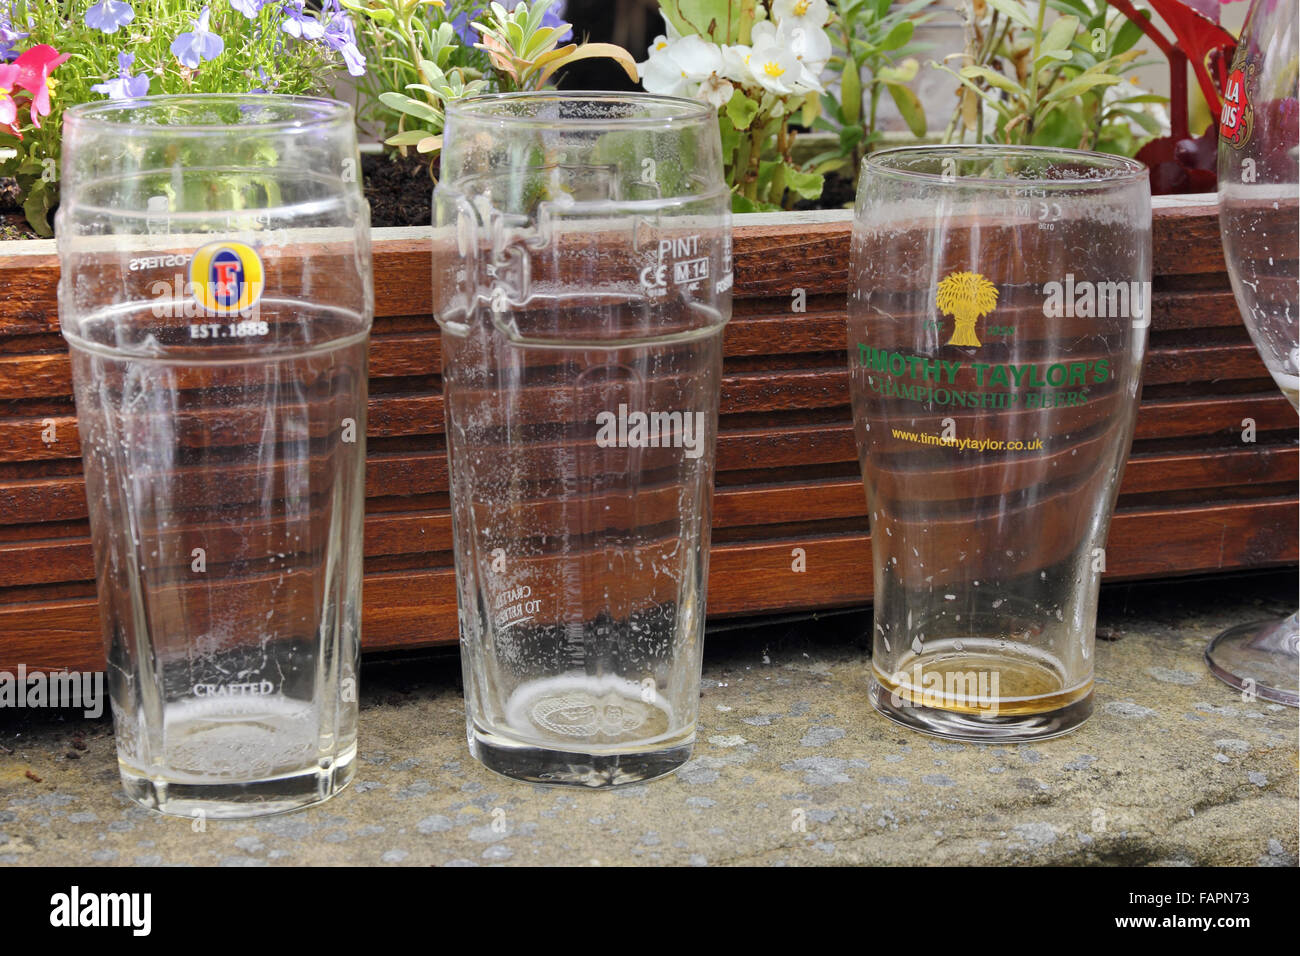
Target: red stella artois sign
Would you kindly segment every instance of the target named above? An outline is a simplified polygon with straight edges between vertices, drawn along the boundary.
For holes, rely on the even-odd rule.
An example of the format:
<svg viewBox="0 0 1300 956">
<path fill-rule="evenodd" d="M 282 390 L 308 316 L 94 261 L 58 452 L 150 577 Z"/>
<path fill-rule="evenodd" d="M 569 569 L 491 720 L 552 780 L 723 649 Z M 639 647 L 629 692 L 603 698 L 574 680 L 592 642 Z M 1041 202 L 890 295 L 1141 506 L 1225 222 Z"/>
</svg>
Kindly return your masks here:
<svg viewBox="0 0 1300 956">
<path fill-rule="evenodd" d="M 1218 136 L 1232 147 L 1238 149 L 1244 147 L 1250 138 L 1253 126 L 1253 109 L 1248 97 L 1248 87 L 1252 68 L 1240 57 L 1224 84 L 1223 101 Z"/>
</svg>

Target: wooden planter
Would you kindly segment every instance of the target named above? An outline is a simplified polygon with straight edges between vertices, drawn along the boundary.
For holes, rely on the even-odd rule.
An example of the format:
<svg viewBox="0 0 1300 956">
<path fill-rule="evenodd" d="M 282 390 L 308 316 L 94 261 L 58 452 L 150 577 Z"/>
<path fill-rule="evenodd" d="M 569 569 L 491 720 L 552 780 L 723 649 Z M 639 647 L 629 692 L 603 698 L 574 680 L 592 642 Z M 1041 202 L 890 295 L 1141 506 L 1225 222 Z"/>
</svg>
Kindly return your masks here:
<svg viewBox="0 0 1300 956">
<path fill-rule="evenodd" d="M 735 315 L 727 331 L 708 607 L 714 617 L 864 604 L 871 599 L 869 536 L 848 407 L 845 310 L 850 219 L 848 212 L 740 216 L 735 223 Z M 1155 308 L 1136 436 L 1107 550 L 1107 580 L 1145 578 L 1293 563 L 1297 560 L 1297 416 L 1269 378 L 1242 324 L 1225 274 L 1213 195 L 1159 199 L 1155 203 Z M 57 261 L 53 242 L 0 243 L 0 657 L 0 667 L 102 668 L 102 655 L 67 353 L 58 331 L 56 300 Z M 365 551 L 364 648 L 379 651 L 455 642 L 457 622 L 440 379 L 440 334 L 430 315 L 430 254 L 426 230 L 384 230 L 375 231 L 376 315 L 372 342 Z M 805 549 L 806 572 L 791 571 L 794 548 Z M 806 290 L 806 312 L 792 312 L 795 288 Z M 1244 419 L 1254 419 L 1255 442 L 1243 442 Z M 58 442 L 41 441 L 48 420 L 53 420 Z"/>
</svg>

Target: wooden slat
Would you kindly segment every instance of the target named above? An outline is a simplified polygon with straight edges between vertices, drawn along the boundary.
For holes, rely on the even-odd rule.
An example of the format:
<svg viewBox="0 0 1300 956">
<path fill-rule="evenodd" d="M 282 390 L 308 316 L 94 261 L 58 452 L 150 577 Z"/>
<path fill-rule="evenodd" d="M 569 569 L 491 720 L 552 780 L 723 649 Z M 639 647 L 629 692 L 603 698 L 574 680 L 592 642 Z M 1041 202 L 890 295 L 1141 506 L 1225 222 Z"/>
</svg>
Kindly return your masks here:
<svg viewBox="0 0 1300 956">
<path fill-rule="evenodd" d="M 1239 503 L 1119 512 L 1113 522 L 1107 552 L 1107 581 L 1211 571 L 1227 567 L 1263 567 L 1293 563 L 1299 557 L 1295 535 L 1296 501 L 1263 500 Z M 767 542 L 716 545 L 711 551 L 708 608 L 712 616 L 850 606 L 871 600 L 870 537 L 864 534 L 842 534 Z M 445 569 L 367 574 L 363 592 L 363 648 L 369 652 L 432 644 L 452 644 L 458 639 L 454 571 Z M 86 597 L 42 603 L 0 606 L 0 669 L 14 669 L 19 663 L 44 668 L 103 669 L 96 603 Z M 804 549 L 806 572 L 792 571 L 792 549 Z"/>
<path fill-rule="evenodd" d="M 1300 451 L 1294 445 L 1222 450 L 1206 453 L 1169 453 L 1132 456 L 1125 471 L 1120 504 L 1128 496 L 1249 484 L 1270 485 L 1300 481 Z M 715 530 L 840 521 L 862 524 L 867 516 L 862 481 L 854 477 L 828 479 L 812 482 L 718 488 L 713 497 L 713 526 Z M 74 534 L 62 538 L 0 540 L 0 581 L 11 586 L 94 580 L 94 569 L 86 522 L 78 522 Z M 367 557 L 407 554 L 449 554 L 453 548 L 450 511 L 442 506 L 432 511 L 369 514 L 365 524 L 364 552 Z M 213 555 L 224 551 L 217 542 L 229 530 L 220 524 L 206 530 L 200 526 L 186 528 L 186 534 L 201 537 Z M 551 520 L 540 515 L 545 503 L 533 503 L 538 528 Z M 668 507 L 675 503 L 676 489 L 665 489 Z M 191 544 L 170 549 L 187 556 Z M 641 507 L 644 519 L 650 508 L 649 495 Z"/>
</svg>

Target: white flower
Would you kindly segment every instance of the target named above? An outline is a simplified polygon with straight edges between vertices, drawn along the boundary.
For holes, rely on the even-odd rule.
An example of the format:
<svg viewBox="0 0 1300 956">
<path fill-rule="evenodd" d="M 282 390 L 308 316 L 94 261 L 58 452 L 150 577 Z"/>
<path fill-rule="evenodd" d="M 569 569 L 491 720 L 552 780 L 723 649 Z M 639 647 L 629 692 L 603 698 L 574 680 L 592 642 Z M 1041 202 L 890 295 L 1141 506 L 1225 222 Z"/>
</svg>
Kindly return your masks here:
<svg viewBox="0 0 1300 956">
<path fill-rule="evenodd" d="M 765 89 L 775 94 L 784 96 L 793 94 L 803 72 L 803 67 L 788 43 L 787 37 L 760 30 L 754 29 L 755 41 L 747 61 L 755 81 Z"/>
<path fill-rule="evenodd" d="M 773 19 L 783 25 L 817 29 L 822 28 L 829 21 L 830 12 L 827 0 L 773 0 L 771 10 Z"/>
<path fill-rule="evenodd" d="M 756 82 L 749 66 L 749 59 L 752 51 L 750 46 L 742 45 L 729 45 L 722 48 L 723 62 L 723 68 L 720 75 L 725 78 L 742 85 L 752 85 Z"/>
<path fill-rule="evenodd" d="M 637 65 L 643 87 L 648 92 L 661 95 L 680 96 L 686 94 L 689 83 L 682 68 L 672 57 L 669 46 L 657 51 L 653 46 L 647 60 Z"/>
<path fill-rule="evenodd" d="M 696 94 L 696 98 L 709 103 L 720 110 L 728 104 L 734 93 L 733 83 L 715 73 L 704 80 Z"/>
<path fill-rule="evenodd" d="M 801 64 L 802 68 L 799 84 L 808 90 L 824 91 L 820 81 L 820 76 L 832 54 L 831 40 L 825 31 L 818 28 L 809 28 L 797 27 L 792 30 L 790 36 L 790 47 Z"/>
<path fill-rule="evenodd" d="M 649 92 L 677 96 L 690 95 L 693 84 L 705 81 L 722 70 L 723 64 L 722 50 L 715 44 L 709 43 L 696 34 L 677 38 L 658 37 L 651 46 L 647 61 L 639 65 L 644 88 Z"/>
</svg>

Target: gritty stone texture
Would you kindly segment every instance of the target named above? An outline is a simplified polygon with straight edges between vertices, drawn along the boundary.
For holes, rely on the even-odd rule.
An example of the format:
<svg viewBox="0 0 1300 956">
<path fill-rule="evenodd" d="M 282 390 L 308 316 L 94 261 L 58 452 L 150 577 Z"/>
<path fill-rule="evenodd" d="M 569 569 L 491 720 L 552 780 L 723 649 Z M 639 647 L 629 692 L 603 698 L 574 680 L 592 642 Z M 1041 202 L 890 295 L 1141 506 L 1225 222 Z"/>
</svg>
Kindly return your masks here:
<svg viewBox="0 0 1300 956">
<path fill-rule="evenodd" d="M 1206 640 L 1228 625 L 1282 613 L 1295 590 L 1294 576 L 1248 581 L 1109 590 L 1103 595 L 1102 624 L 1121 639 L 1097 642 L 1097 712 L 1079 732 L 1028 746 L 969 745 L 933 740 L 893 725 L 872 711 L 865 695 L 870 660 L 855 638 L 865 631 L 865 615 L 849 626 L 822 619 L 782 625 L 776 638 L 732 631 L 710 638 L 695 757 L 670 778 L 608 792 L 554 789 L 507 780 L 483 770 L 466 752 L 458 665 L 453 655 L 367 665 L 363 672 L 360 759 L 354 785 L 326 805 L 283 816 L 245 821 L 209 821 L 205 830 L 131 806 L 120 790 L 110 723 L 52 712 L 0 711 L 0 863 L 84 865 L 179 864 L 238 866 L 350 863 L 387 865 L 670 864 L 676 865 L 930 863 L 961 864 L 1217 864 L 1295 866 L 1297 862 L 1297 713 L 1291 709 L 1248 700 L 1208 675 L 1201 657 Z"/>
</svg>

